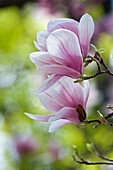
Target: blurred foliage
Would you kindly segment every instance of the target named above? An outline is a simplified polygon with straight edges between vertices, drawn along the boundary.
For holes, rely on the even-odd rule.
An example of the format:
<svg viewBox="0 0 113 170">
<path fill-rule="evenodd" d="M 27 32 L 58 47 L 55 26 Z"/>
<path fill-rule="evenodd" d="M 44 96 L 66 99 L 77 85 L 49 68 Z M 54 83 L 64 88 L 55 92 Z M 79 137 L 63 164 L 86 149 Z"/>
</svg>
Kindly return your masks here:
<svg viewBox="0 0 113 170">
<path fill-rule="evenodd" d="M 41 16 L 40 7 L 38 9 L 38 4 L 28 4 L 20 8 L 14 6 L 2 8 L 0 10 L 0 81 L 0 140 L 0 170 L 38 170 L 62 170 L 68 169 L 72 170 L 75 169 L 84 170 L 86 169 L 99 170 L 103 169 L 99 166 L 91 166 L 79 165 L 72 160 L 71 155 L 73 152 L 72 144 L 77 145 L 80 152 L 84 157 L 92 161 L 94 160 L 94 156 L 86 150 L 86 143 L 94 143 L 98 151 L 104 155 L 112 158 L 113 152 L 113 138 L 110 137 L 113 135 L 112 127 L 109 127 L 102 125 L 95 130 L 90 124 L 85 128 L 78 130 L 74 124 L 64 126 L 51 134 L 48 133 L 48 123 L 38 122 L 30 119 L 24 115 L 24 112 L 40 114 L 45 114 L 49 113 L 40 103 L 37 96 L 33 94 L 34 90 L 40 85 L 43 80 L 43 74 L 39 72 L 35 71 L 35 66 L 29 61 L 29 54 L 37 49 L 33 46 L 33 41 L 36 40 L 36 33 L 46 28 L 47 22 L 52 19 L 50 14 Z M 104 75 L 101 80 L 98 77 L 95 82 L 91 81 L 97 85 L 98 91 L 102 94 L 104 88 L 104 94 L 99 98 L 103 98 L 98 102 L 96 103 L 97 97 L 92 98 L 92 103 L 88 111 L 90 120 L 98 117 L 96 111 L 98 109 L 105 113 L 105 104 L 111 100 L 113 105 L 113 99 L 108 96 L 106 98 L 106 83 L 103 85 L 106 80 Z M 109 63 L 109 54 L 113 48 L 113 39 L 112 35 L 104 32 L 99 35 L 95 42 L 96 47 L 108 49 L 103 55 L 108 65 Z M 97 21 L 104 13 L 102 4 L 100 3 L 96 12 L 97 7 L 93 4 L 89 3 L 84 12 L 89 12 Z M 88 74 L 94 73 L 95 67 L 90 67 L 86 70 Z M 109 79 L 107 79 L 107 88 L 111 89 L 112 85 Z M 22 153 L 17 147 L 20 146 L 27 149 Z M 70 15 L 66 12 L 62 11 L 63 15 Z M 56 18 L 56 15 L 52 13 L 52 17 Z M 21 138 L 25 141 L 22 143 Z M 59 16 L 62 15 L 59 11 Z M 96 93 L 93 88 L 93 93 Z M 20 142 L 17 146 L 17 141 Z"/>
</svg>

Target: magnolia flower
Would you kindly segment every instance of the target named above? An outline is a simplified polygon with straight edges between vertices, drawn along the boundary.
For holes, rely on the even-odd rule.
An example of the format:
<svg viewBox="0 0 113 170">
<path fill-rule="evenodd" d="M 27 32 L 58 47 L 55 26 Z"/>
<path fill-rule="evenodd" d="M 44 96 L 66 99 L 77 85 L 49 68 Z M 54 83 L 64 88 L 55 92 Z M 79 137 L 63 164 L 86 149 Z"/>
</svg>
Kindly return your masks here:
<svg viewBox="0 0 113 170">
<path fill-rule="evenodd" d="M 38 94 L 40 101 L 46 109 L 47 109 L 57 114 L 47 115 L 35 115 L 27 113 L 25 113 L 27 116 L 35 120 L 40 121 L 47 122 L 51 122 L 49 129 L 49 132 L 52 132 L 64 125 L 72 123 L 78 123 L 83 122 L 83 121 L 86 117 L 85 108 L 86 110 L 86 104 L 88 99 L 89 93 L 89 82 L 87 81 L 82 82 L 81 84 L 77 83 L 73 83 L 73 79 L 69 77 L 64 76 L 53 85 L 48 90 Z"/>
<path fill-rule="evenodd" d="M 34 139 L 24 135 L 19 135 L 21 136 L 16 137 L 14 143 L 15 141 L 15 145 L 16 149 L 20 156 L 26 155 L 30 153 L 32 153 L 38 149 L 39 149 L 39 147 L 37 141 Z"/>
<path fill-rule="evenodd" d="M 38 43 L 34 42 L 36 47 L 41 51 L 39 52 L 34 52 L 30 54 L 30 58 L 32 62 L 36 65 L 38 70 L 41 70 L 51 75 L 38 90 L 38 92 L 42 92 L 42 91 L 46 90 L 63 76 L 68 76 L 72 78 L 78 78 L 82 75 L 84 71 L 83 66 L 83 57 L 87 57 L 89 48 L 90 41 L 94 31 L 94 25 L 93 20 L 91 16 L 87 14 L 84 14 L 80 20 L 80 23 L 72 19 L 57 19 L 49 22 L 46 30 L 37 33 L 37 39 Z"/>
</svg>

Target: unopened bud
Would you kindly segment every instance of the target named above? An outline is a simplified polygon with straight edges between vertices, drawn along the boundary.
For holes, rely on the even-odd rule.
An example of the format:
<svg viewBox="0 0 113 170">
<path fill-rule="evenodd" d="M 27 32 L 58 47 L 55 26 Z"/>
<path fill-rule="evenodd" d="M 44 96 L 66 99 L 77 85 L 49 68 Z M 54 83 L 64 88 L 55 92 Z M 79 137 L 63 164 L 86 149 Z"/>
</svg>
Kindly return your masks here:
<svg viewBox="0 0 113 170">
<path fill-rule="evenodd" d="M 77 146 L 73 145 L 74 150 L 77 155 L 78 153 L 78 151 Z"/>
<path fill-rule="evenodd" d="M 97 152 L 96 151 L 95 147 L 94 147 L 93 143 L 89 144 L 88 142 L 86 145 L 86 146 L 89 151 L 93 153 Z"/>
<path fill-rule="evenodd" d="M 97 51 L 97 48 L 92 44 L 89 45 L 93 48 L 94 51 Z"/>
<path fill-rule="evenodd" d="M 99 116 L 98 120 L 102 123 L 104 124 L 108 124 L 107 120 L 106 120 L 100 112 L 98 109 L 97 113 L 98 111 Z"/>
<path fill-rule="evenodd" d="M 76 156 L 77 155 L 73 154 L 71 155 L 74 160 L 76 160 Z"/>
</svg>

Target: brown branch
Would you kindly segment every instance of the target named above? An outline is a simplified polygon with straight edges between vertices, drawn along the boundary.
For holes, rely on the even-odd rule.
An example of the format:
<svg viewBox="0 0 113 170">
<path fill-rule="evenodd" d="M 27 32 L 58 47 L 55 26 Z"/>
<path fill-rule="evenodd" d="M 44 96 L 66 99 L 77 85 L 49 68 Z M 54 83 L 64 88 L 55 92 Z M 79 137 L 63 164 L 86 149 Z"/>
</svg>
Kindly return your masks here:
<svg viewBox="0 0 113 170">
<path fill-rule="evenodd" d="M 104 62 L 104 61 L 99 52 L 96 51 L 94 57 L 90 56 L 89 55 L 90 59 L 91 60 L 86 60 L 86 64 L 83 66 L 86 66 L 92 62 L 92 61 L 96 62 L 97 67 L 97 71 L 94 75 L 90 76 L 84 76 L 79 79 L 75 81 L 74 82 L 74 83 L 81 82 L 82 81 L 91 79 L 97 77 L 99 75 L 104 74 L 108 74 L 112 76 L 113 76 L 113 74 L 109 69 Z M 101 70 L 100 65 L 101 64 L 104 68 L 104 70 Z"/>
<path fill-rule="evenodd" d="M 94 75 L 90 76 L 85 76 L 84 75 L 83 80 L 93 79 L 92 78 L 98 77 L 96 76 L 103 74 L 107 74 L 105 73 L 109 74 L 108 70 L 102 70 L 104 71 L 98 70 L 97 71 Z"/>
<path fill-rule="evenodd" d="M 91 165 L 113 165 L 113 163 L 107 162 L 91 162 L 87 161 L 83 160 L 85 161 L 80 161 L 75 158 L 74 161 L 80 164 Z"/>
<path fill-rule="evenodd" d="M 98 123 L 95 127 L 94 125 L 95 128 L 99 126 L 102 122 L 98 119 L 93 119 L 95 120 L 88 120 L 84 121 L 84 123 L 89 124 L 94 123 Z M 109 114 L 105 117 L 102 117 L 106 120 L 110 118 L 113 117 L 113 112 Z M 113 126 L 113 124 L 108 122 L 107 121 L 107 125 L 112 126 Z"/>
<path fill-rule="evenodd" d="M 96 155 L 101 158 L 107 161 L 112 162 L 113 162 L 113 160 L 105 157 L 100 154 L 97 152 L 95 152 Z"/>
<path fill-rule="evenodd" d="M 98 156 L 106 161 L 107 162 L 92 162 L 85 160 L 79 155 L 78 150 L 75 151 L 75 155 L 73 157 L 74 161 L 80 164 L 91 165 L 113 165 L 113 160 L 110 159 L 103 156 L 96 151 L 96 148 L 94 152 L 97 156 Z M 78 161 L 78 159 L 79 159 L 79 160 Z"/>
</svg>

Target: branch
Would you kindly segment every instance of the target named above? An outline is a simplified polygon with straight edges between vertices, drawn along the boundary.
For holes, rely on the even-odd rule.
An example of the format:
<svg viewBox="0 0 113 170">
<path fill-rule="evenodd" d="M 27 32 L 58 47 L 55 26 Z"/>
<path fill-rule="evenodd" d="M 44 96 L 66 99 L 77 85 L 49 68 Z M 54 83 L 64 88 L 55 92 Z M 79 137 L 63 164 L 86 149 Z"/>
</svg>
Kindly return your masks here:
<svg viewBox="0 0 113 170">
<path fill-rule="evenodd" d="M 97 152 L 95 152 L 96 155 L 101 158 L 107 161 L 112 162 L 113 162 L 113 160 L 105 157 L 100 154 Z"/>
<path fill-rule="evenodd" d="M 113 112 L 109 114 L 105 117 L 103 117 L 103 116 L 98 110 L 99 116 L 99 118 L 97 119 L 91 120 L 87 120 L 83 122 L 86 124 L 96 123 L 94 122 L 99 123 L 93 127 L 96 128 L 102 123 L 110 126 L 113 126 L 113 124 L 108 122 L 107 119 L 111 118 L 113 116 Z"/>
<path fill-rule="evenodd" d="M 94 57 L 90 56 L 88 57 L 90 58 L 88 61 L 86 57 L 85 63 L 86 62 L 84 66 L 85 67 L 93 61 L 96 63 L 97 67 L 97 71 L 94 75 L 88 76 L 81 76 L 80 79 L 75 80 L 74 83 L 77 83 L 82 81 L 91 79 L 97 77 L 99 75 L 104 74 L 108 74 L 112 76 L 113 76 L 113 74 L 109 69 L 104 62 L 104 61 L 99 52 L 96 51 Z M 100 66 L 101 64 L 104 68 L 104 70 L 101 70 Z"/>
<path fill-rule="evenodd" d="M 75 150 L 75 154 L 73 156 L 74 161 L 80 164 L 91 165 L 113 165 L 113 160 L 110 159 L 103 156 L 97 152 L 95 148 L 92 144 L 88 144 L 88 146 L 91 148 L 87 149 L 92 152 L 93 153 L 94 153 L 102 159 L 103 159 L 107 162 L 92 162 L 85 160 L 79 155 L 78 150 L 76 146 L 73 146 Z"/>
<path fill-rule="evenodd" d="M 83 160 L 85 161 L 80 161 L 75 158 L 74 161 L 80 164 L 91 165 L 113 165 L 113 163 L 107 162 L 91 162 L 87 161 Z"/>
</svg>

